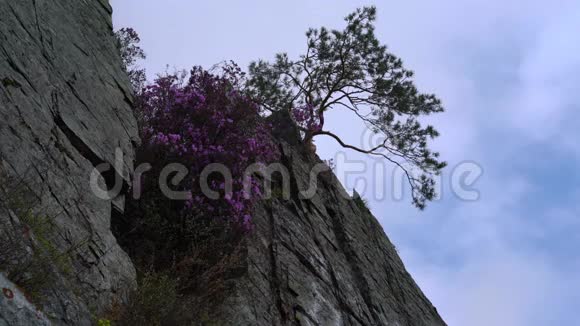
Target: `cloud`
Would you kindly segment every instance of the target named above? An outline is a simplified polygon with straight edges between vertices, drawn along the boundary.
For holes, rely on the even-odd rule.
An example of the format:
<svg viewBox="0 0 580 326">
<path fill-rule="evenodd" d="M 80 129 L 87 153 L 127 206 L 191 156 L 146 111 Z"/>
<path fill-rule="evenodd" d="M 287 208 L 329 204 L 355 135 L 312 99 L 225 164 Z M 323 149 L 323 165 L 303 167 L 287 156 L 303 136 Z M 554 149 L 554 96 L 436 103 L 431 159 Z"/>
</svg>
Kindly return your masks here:
<svg viewBox="0 0 580 326">
<path fill-rule="evenodd" d="M 563 258 L 555 255 L 553 250 L 544 246 L 556 242 L 559 237 L 567 238 L 564 248 L 573 248 L 579 239 L 574 237 L 580 221 L 578 205 L 569 205 L 567 209 L 561 208 L 558 203 L 529 215 L 522 208 L 528 203 L 532 193 L 538 190 L 524 178 L 513 178 L 505 180 L 488 178 L 482 186 L 482 192 L 489 194 L 478 203 L 456 205 L 453 209 L 444 208 L 428 217 L 412 218 L 413 223 L 394 222 L 390 219 L 383 220 L 387 233 L 394 237 L 407 267 L 426 294 L 430 298 L 449 325 L 499 325 L 520 326 L 573 325 L 570 313 L 577 298 L 580 284 L 579 266 L 574 258 L 577 254 L 570 250 Z M 564 255 L 561 247 L 556 250 Z M 545 218 L 536 219 L 537 215 Z M 563 231 L 569 227 L 568 233 Z"/>
<path fill-rule="evenodd" d="M 518 89 L 513 100 L 511 117 L 513 124 L 528 136 L 535 140 L 558 139 L 562 132 L 561 127 L 565 127 L 565 122 L 571 118 L 578 120 L 578 106 L 575 91 L 580 81 L 580 57 L 576 54 L 580 53 L 580 36 L 577 32 L 580 15 L 580 4 L 573 8 L 564 8 L 562 14 L 556 19 L 552 19 L 540 33 L 528 50 L 519 67 L 518 76 Z"/>
<path fill-rule="evenodd" d="M 424 215 L 390 204 L 372 204 L 387 232 L 395 241 L 411 273 L 450 325 L 572 325 L 573 300 L 580 290 L 579 265 L 569 262 L 577 260 L 578 254 L 570 250 L 579 244 L 580 211 L 574 201 L 561 199 L 570 188 L 564 180 L 578 174 L 561 161 L 571 157 L 554 155 L 555 151 L 578 154 L 577 127 L 580 123 L 575 88 L 580 83 L 578 26 L 580 9 L 568 5 L 547 8 L 518 1 L 499 6 L 499 2 L 470 1 L 457 5 L 471 10 L 455 10 L 449 2 L 439 3 L 425 11 L 437 18 L 419 23 L 430 28 L 425 34 L 433 37 L 415 48 L 411 43 L 421 39 L 420 30 L 401 35 L 404 50 L 412 59 L 422 83 L 442 97 L 448 111 L 435 122 L 443 135 L 437 145 L 452 164 L 462 159 L 474 159 L 483 166 L 485 173 L 478 186 L 483 198 L 477 203 L 463 203 L 452 197 L 432 206 Z M 546 185 L 552 179 L 557 185 Z"/>
<path fill-rule="evenodd" d="M 423 258 L 412 259 L 413 253 L 405 252 L 408 267 L 413 275 L 422 280 L 422 288 L 432 300 L 439 303 L 438 309 L 449 325 L 461 325 L 480 326 L 495 325 L 520 326 L 569 325 L 572 318 L 555 307 L 571 308 L 572 304 L 568 300 L 574 296 L 569 287 L 578 285 L 578 277 L 557 271 L 545 260 L 540 256 L 530 256 L 514 254 L 508 249 L 506 253 L 498 252 L 485 252 L 469 259 L 456 269 L 446 266 L 425 264 Z"/>
</svg>

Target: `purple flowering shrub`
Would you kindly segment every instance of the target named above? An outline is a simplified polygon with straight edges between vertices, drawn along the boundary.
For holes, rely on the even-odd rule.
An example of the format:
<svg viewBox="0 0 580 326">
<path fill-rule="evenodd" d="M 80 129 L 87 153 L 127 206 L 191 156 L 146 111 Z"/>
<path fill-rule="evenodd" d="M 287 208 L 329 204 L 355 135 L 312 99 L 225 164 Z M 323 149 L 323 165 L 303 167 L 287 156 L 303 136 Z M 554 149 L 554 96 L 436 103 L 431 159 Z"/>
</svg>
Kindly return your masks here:
<svg viewBox="0 0 580 326">
<path fill-rule="evenodd" d="M 189 79 L 185 82 L 176 75 L 160 76 L 152 85 L 145 87 L 137 102 L 137 108 L 141 113 L 141 135 L 143 142 L 142 150 L 148 163 L 153 164 L 153 174 L 157 177 L 160 170 L 169 163 L 181 163 L 189 169 L 189 175 L 177 188 L 190 191 L 192 196 L 183 203 L 183 214 L 194 216 L 200 215 L 234 221 L 249 228 L 253 206 L 261 194 L 259 183 L 255 176 L 245 176 L 246 167 L 257 162 L 266 163 L 277 159 L 277 149 L 271 141 L 270 128 L 259 114 L 258 106 L 240 91 L 236 82 L 238 78 L 236 69 L 224 69 L 224 74 L 220 76 L 208 72 L 197 66 L 191 72 Z M 220 195 L 218 199 L 209 199 L 203 192 L 199 182 L 202 171 L 211 164 L 220 164 L 230 172 L 232 177 L 231 190 L 227 187 L 224 176 L 219 173 L 209 174 L 208 183 L 212 191 L 217 191 Z M 145 192 L 149 186 L 158 185 L 145 183 Z M 244 181 L 250 185 L 245 192 Z"/>
<path fill-rule="evenodd" d="M 316 112 L 314 106 L 310 104 L 306 104 L 292 109 L 293 118 L 296 123 L 305 134 L 311 135 L 321 131 L 323 126 L 324 120 L 323 112 Z"/>
<path fill-rule="evenodd" d="M 187 78 L 180 74 L 161 76 L 148 86 L 143 85 L 144 71 L 133 73 L 137 61 L 143 54 L 137 46 L 139 39 L 134 30 L 123 30 L 118 33 L 123 64 L 131 79 L 135 93 L 134 112 L 138 120 L 142 145 L 137 148 L 137 166 L 148 162 L 152 169 L 135 178 L 141 182 L 140 196 L 130 197 L 126 204 L 125 211 L 111 220 L 111 228 L 119 243 L 130 256 L 140 272 L 160 273 L 178 281 L 176 289 L 185 304 L 174 306 L 168 324 L 194 324 L 200 316 L 207 314 L 230 293 L 232 284 L 228 281 L 243 270 L 245 260 L 244 240 L 252 228 L 251 216 L 255 203 L 262 197 L 257 175 L 245 175 L 247 167 L 255 163 L 268 163 L 278 159 L 278 149 L 272 141 L 271 127 L 260 114 L 259 108 L 243 90 L 243 74 L 236 64 L 225 65 L 221 74 L 214 74 L 195 66 Z M 219 194 L 216 200 L 205 195 L 200 182 L 204 169 L 218 163 L 232 175 L 227 179 L 220 173 L 210 173 L 207 179 L 208 187 Z M 163 169 L 174 162 L 186 168 L 189 174 L 175 185 L 172 180 L 176 175 L 162 176 Z M 160 180 L 172 190 L 191 194 L 184 200 L 166 196 L 160 186 Z M 149 324 L 155 321 L 130 305 L 120 310 L 126 315 L 145 318 Z"/>
</svg>

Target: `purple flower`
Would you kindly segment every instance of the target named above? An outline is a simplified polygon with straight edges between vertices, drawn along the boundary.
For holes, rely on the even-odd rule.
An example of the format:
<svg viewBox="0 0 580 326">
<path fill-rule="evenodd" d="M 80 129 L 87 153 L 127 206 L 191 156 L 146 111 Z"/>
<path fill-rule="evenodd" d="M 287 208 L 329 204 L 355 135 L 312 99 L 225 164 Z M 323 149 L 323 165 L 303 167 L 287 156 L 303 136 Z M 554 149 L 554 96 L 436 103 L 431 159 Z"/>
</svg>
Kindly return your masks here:
<svg viewBox="0 0 580 326">
<path fill-rule="evenodd" d="M 262 193 L 254 177 L 249 177 L 252 185 L 249 196 L 245 196 L 243 185 L 243 173 L 248 165 L 257 162 L 270 162 L 276 160 L 278 154 L 276 146 L 270 142 L 271 125 L 264 123 L 259 116 L 259 107 L 241 92 L 232 90 L 229 77 L 212 75 L 199 68 L 194 68 L 188 83 L 179 85 L 177 76 L 167 76 L 157 79 L 153 85 L 146 87 L 137 102 L 142 113 L 141 134 L 145 144 L 155 145 L 155 164 L 159 170 L 168 163 L 181 163 L 190 167 L 190 176 L 198 180 L 201 172 L 207 164 L 216 163 L 224 164 L 232 171 L 233 183 L 233 194 L 225 194 L 225 184 L 219 176 L 210 176 L 210 185 L 223 195 L 219 200 L 211 200 L 203 195 L 199 185 L 190 179 L 183 185 L 192 189 L 193 198 L 185 203 L 185 211 L 195 209 L 198 213 L 229 218 L 244 224 L 250 224 L 252 207 Z M 296 110 L 295 115 L 297 120 L 308 122 L 308 116 L 304 110 Z M 248 124 L 248 115 L 254 115 L 257 119 L 251 119 L 252 123 Z"/>
</svg>

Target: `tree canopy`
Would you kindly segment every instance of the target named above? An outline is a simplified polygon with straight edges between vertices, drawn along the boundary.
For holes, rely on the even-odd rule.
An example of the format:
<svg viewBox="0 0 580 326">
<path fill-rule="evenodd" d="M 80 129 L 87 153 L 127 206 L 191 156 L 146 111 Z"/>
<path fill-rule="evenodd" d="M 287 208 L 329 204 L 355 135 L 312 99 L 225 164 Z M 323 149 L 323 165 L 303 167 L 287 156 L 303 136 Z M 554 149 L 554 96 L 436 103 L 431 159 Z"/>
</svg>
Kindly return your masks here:
<svg viewBox="0 0 580 326">
<path fill-rule="evenodd" d="M 142 48 L 139 45 L 141 40 L 137 32 L 132 28 L 122 28 L 115 32 L 115 37 L 117 41 L 117 46 L 121 55 L 122 63 L 124 69 L 127 73 L 133 89 L 136 93 L 141 91 L 146 82 L 146 76 L 145 69 L 140 68 L 137 63 L 141 60 L 145 59 L 146 55 Z"/>
<path fill-rule="evenodd" d="M 402 60 L 388 51 L 386 46 L 380 43 L 375 34 L 376 7 L 363 7 L 346 17 L 346 26 L 342 31 L 323 28 L 307 30 L 307 52 L 293 60 L 286 53 L 277 54 L 274 62 L 257 61 L 250 64 L 247 89 L 252 98 L 266 111 L 289 110 L 297 126 L 302 130 L 305 143 L 317 136 L 327 136 L 336 140 L 341 146 L 366 154 L 380 157 L 404 170 L 411 189 L 413 203 L 421 209 L 436 196 L 434 178 L 447 164 L 439 160 L 439 153 L 431 151 L 428 146 L 428 141 L 438 136 L 438 132 L 430 125 L 425 126 L 418 120 L 423 116 L 445 111 L 440 100 L 434 95 L 419 92 L 413 81 L 414 72 L 404 68 Z M 375 133 L 382 136 L 381 143 L 372 148 L 362 148 L 345 143 L 337 134 L 325 129 L 325 112 L 341 108 L 348 110 Z"/>
</svg>

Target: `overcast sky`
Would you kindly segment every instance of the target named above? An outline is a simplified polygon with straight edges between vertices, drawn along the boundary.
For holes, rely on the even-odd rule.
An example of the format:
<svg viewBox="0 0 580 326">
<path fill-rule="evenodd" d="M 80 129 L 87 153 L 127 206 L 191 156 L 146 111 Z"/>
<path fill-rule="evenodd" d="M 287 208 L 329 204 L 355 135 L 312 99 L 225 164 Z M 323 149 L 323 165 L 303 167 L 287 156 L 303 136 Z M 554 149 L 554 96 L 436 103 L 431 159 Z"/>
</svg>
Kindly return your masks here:
<svg viewBox="0 0 580 326">
<path fill-rule="evenodd" d="M 371 208 L 398 249 L 409 271 L 450 326 L 506 325 L 517 326 L 577 325 L 577 310 L 580 299 L 580 175 L 577 168 L 580 158 L 580 105 L 576 97 L 580 88 L 580 2 L 561 0 L 557 2 L 512 0 L 370 2 L 349 0 L 317 1 L 308 0 L 270 1 L 112 0 L 115 27 L 134 27 L 141 35 L 148 58 L 144 64 L 150 77 L 169 68 L 187 69 L 194 65 L 209 67 L 218 62 L 231 59 L 243 66 L 256 59 L 271 59 L 276 52 L 287 52 L 293 58 L 305 50 L 304 33 L 308 27 L 342 28 L 344 16 L 359 6 L 373 4 L 378 8 L 377 34 L 393 53 L 403 58 L 406 66 L 416 72 L 416 81 L 422 91 L 436 93 L 443 101 L 447 110 L 432 121 L 442 134 L 434 145 L 450 164 L 442 179 L 443 197 L 421 213 L 410 205 L 410 200 L 377 199 L 375 187 L 390 186 L 389 178 L 372 171 L 375 161 L 347 152 L 347 161 L 362 160 L 368 167 L 363 180 L 356 183 L 357 175 L 340 176 L 347 189 L 357 188 L 369 200 Z M 450 190 L 452 171 L 463 162 L 473 162 L 484 170 L 474 186 L 481 196 L 475 201 L 464 201 Z M 329 116 L 328 127 L 355 144 L 370 143 L 362 129 L 341 112 Z M 317 140 L 319 156 L 333 158 L 342 150 L 328 139 Z"/>
</svg>

